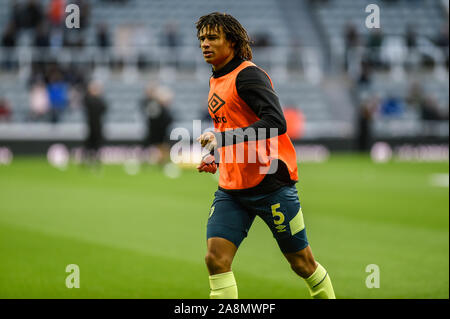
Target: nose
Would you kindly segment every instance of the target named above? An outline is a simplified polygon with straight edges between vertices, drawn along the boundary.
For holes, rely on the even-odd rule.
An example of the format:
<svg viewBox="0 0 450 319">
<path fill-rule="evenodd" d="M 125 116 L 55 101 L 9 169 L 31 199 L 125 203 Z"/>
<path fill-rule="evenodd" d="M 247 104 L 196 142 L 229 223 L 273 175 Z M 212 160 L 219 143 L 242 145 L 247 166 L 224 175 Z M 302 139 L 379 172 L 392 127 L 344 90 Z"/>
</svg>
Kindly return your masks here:
<svg viewBox="0 0 450 319">
<path fill-rule="evenodd" d="M 209 46 L 210 46 L 208 41 L 206 40 L 204 40 L 201 45 L 201 47 L 205 49 L 205 48 L 209 48 Z"/>
</svg>

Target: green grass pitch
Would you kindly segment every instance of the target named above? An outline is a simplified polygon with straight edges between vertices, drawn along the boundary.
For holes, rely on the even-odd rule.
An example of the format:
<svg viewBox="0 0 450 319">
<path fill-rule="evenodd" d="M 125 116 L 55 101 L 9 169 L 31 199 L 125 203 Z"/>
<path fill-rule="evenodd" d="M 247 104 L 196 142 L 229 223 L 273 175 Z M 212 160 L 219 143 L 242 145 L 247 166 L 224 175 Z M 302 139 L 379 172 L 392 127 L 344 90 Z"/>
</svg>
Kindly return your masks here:
<svg viewBox="0 0 450 319">
<path fill-rule="evenodd" d="M 122 166 L 104 166 L 99 174 L 72 164 L 63 172 L 48 165 L 44 158 L 19 158 L 8 166 L 0 166 L 0 298 L 209 298 L 208 274 L 204 264 L 206 221 L 217 183 L 213 176 L 186 169 L 178 179 L 167 178 L 158 167 L 144 167 L 138 175 L 127 175 Z M 449 174 L 449 163 L 401 163 L 373 164 L 366 155 L 332 155 L 326 163 L 300 163 L 298 188 L 309 239 L 315 258 L 329 270 L 337 298 L 449 298 L 449 187 L 434 186 L 430 182 L 433 174 Z M 306 286 L 290 269 L 267 228 L 258 218 L 238 251 L 233 266 L 240 298 L 310 298 Z M 67 264 L 77 264 L 80 269 L 80 288 L 68 289 L 65 284 Z M 368 264 L 377 264 L 380 270 L 380 288 L 366 288 Z"/>
</svg>

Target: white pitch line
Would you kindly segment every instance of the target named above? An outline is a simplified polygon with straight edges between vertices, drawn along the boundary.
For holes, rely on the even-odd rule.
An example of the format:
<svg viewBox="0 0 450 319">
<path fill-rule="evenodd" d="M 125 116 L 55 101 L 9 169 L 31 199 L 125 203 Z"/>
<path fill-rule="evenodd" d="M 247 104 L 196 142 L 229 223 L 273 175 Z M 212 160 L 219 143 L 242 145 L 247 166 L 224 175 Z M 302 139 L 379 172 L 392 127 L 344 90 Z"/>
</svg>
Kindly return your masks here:
<svg viewBox="0 0 450 319">
<path fill-rule="evenodd" d="M 444 174 L 432 174 L 430 177 L 430 183 L 432 186 L 443 187 L 449 187 L 449 174 L 442 173 Z"/>
</svg>

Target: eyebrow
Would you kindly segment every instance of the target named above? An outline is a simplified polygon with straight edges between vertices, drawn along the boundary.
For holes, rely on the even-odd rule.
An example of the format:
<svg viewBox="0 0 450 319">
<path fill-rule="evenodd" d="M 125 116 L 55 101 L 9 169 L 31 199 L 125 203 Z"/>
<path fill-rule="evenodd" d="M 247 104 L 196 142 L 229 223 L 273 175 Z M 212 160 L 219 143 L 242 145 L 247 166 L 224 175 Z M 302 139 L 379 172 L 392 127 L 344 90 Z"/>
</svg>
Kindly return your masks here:
<svg viewBox="0 0 450 319">
<path fill-rule="evenodd" d="M 215 33 L 206 33 L 208 34 L 199 35 L 198 38 L 199 39 L 207 37 L 219 37 L 219 34 Z"/>
</svg>

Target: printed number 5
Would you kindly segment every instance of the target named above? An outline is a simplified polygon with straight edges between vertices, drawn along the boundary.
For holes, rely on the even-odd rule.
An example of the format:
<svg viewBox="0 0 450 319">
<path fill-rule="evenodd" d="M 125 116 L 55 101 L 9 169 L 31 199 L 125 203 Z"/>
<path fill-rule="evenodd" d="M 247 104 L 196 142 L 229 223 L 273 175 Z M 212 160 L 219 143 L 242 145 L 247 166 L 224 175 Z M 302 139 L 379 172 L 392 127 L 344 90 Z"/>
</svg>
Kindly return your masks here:
<svg viewBox="0 0 450 319">
<path fill-rule="evenodd" d="M 280 204 L 278 203 L 271 206 L 272 212 L 272 214 L 274 218 L 279 217 L 279 219 L 278 220 L 274 219 L 274 223 L 277 225 L 279 225 L 283 223 L 285 219 L 284 214 L 281 212 L 276 211 L 276 209 L 280 207 Z"/>
</svg>

